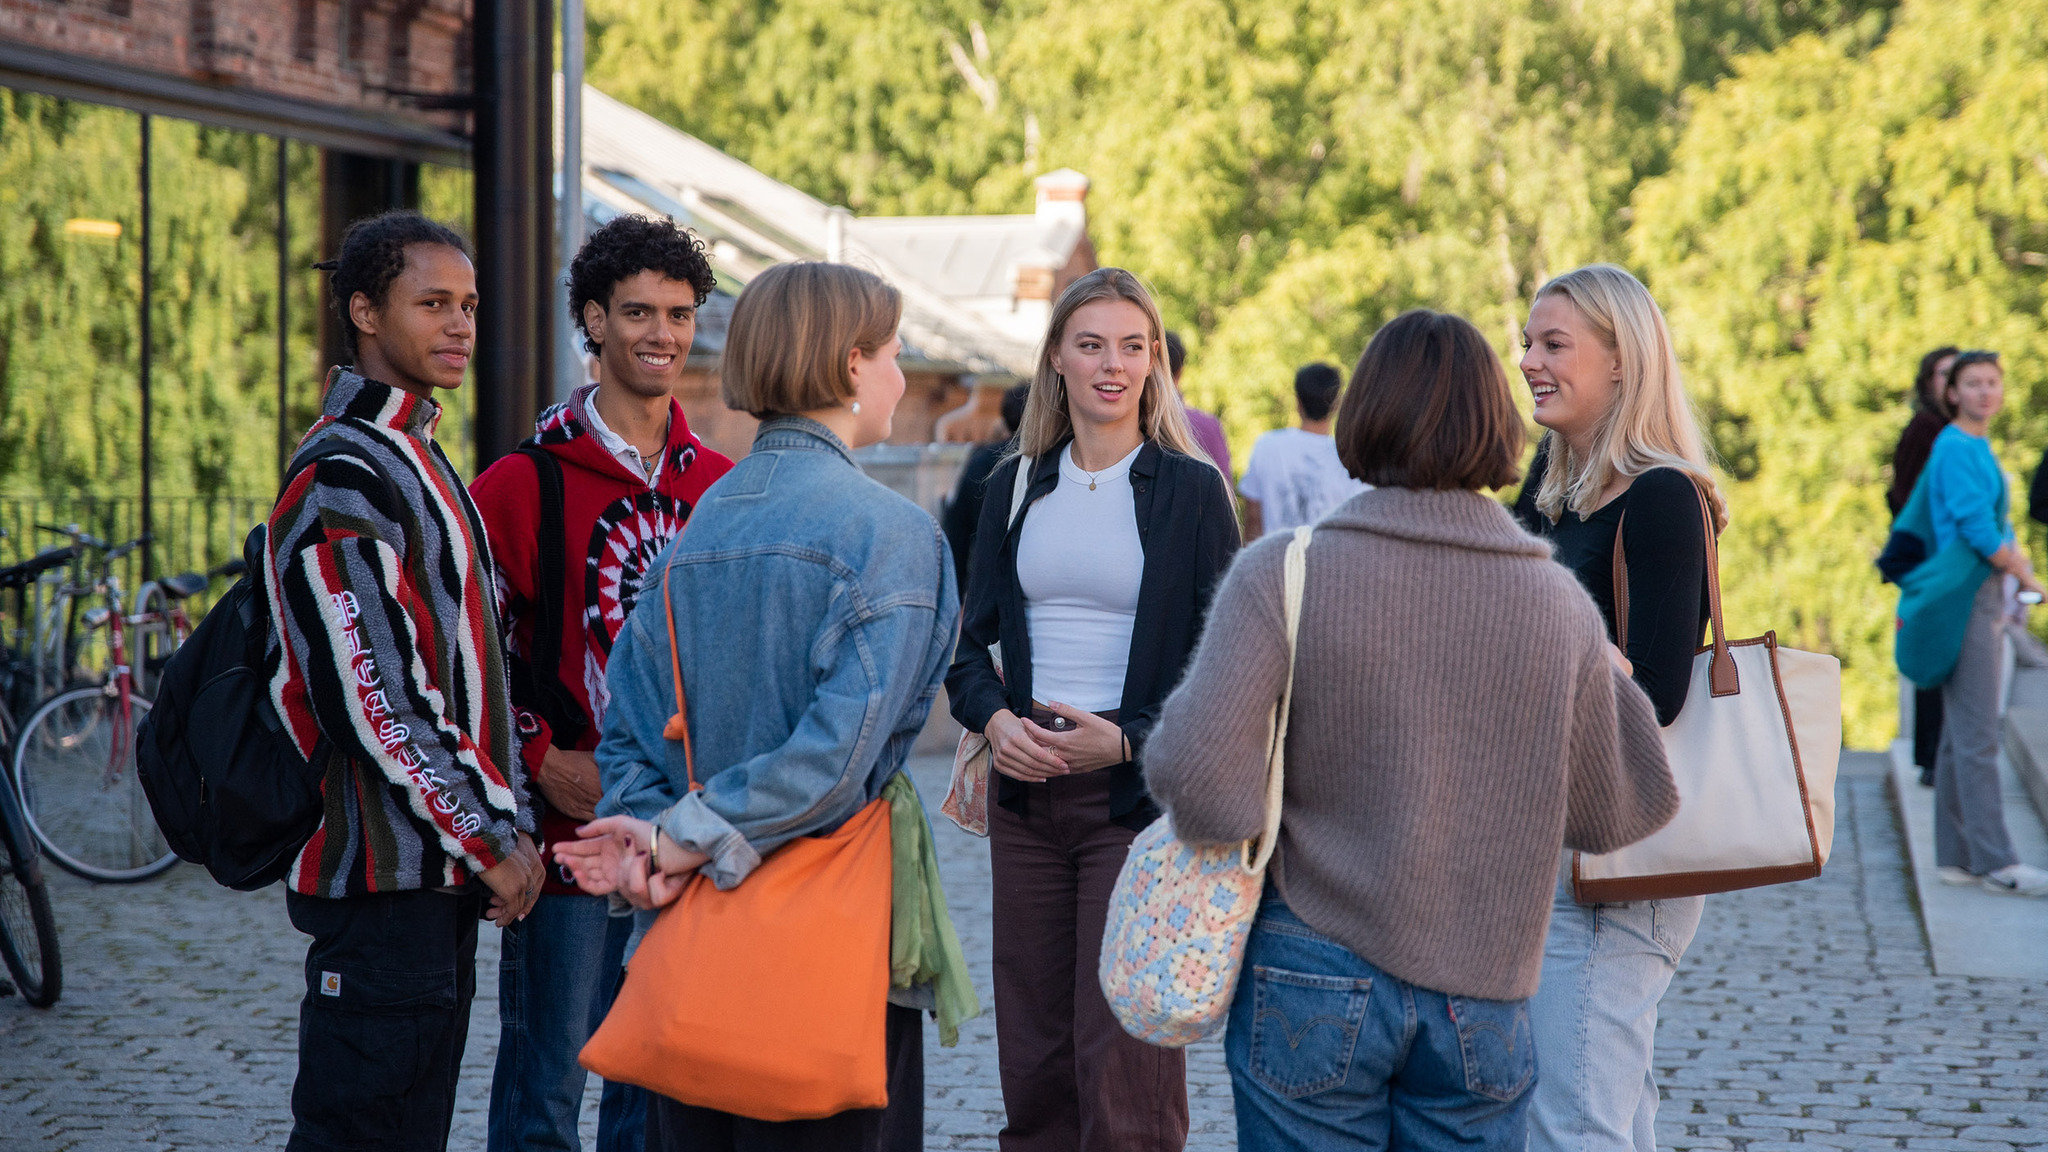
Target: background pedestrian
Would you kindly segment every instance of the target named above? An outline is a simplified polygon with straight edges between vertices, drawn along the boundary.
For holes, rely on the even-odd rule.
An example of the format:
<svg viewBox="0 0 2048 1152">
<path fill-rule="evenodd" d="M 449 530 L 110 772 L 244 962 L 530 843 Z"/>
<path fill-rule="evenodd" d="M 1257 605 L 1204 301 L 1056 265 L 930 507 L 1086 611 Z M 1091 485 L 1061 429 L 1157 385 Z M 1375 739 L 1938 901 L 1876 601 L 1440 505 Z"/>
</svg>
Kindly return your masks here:
<svg viewBox="0 0 2048 1152">
<path fill-rule="evenodd" d="M 1935 773 L 1937 875 L 1947 885 L 1980 885 L 1993 891 L 2028 896 L 2048 896 L 2048 871 L 2020 862 L 2005 824 L 1997 762 L 2001 741 L 2000 728 L 2005 575 L 2037 594 L 2044 590 L 2015 538 L 2009 518 L 2006 477 L 1988 443 L 1989 423 L 2004 404 L 2004 375 L 1996 352 L 1970 351 L 1957 355 L 1944 396 L 1953 419 L 1937 436 L 1925 469 L 1936 554 L 1959 538 L 1984 559 L 1990 571 L 1974 589 L 1960 653 L 1952 676 L 1940 686 L 1944 720 Z"/>
<path fill-rule="evenodd" d="M 1330 433 L 1332 417 L 1342 388 L 1342 378 L 1336 366 L 1318 362 L 1298 369 L 1294 386 L 1300 427 L 1275 429 L 1256 440 L 1238 493 L 1245 499 L 1244 524 L 1248 540 L 1312 522 L 1367 486 L 1347 473 Z"/>
<path fill-rule="evenodd" d="M 1227 477 L 1233 476 L 1231 455 L 1227 437 L 1219 418 L 1208 412 L 1183 403 L 1183 410 L 1195 443 L 1213 464 Z M 1168 367 L 1173 388 L 1177 397 L 1186 359 L 1185 345 L 1177 332 L 1166 331 L 1164 338 Z"/>
<path fill-rule="evenodd" d="M 1019 384 L 1007 390 L 1001 400 L 1001 425 L 989 439 L 976 446 L 964 462 L 954 490 L 941 515 L 940 522 L 951 549 L 958 587 L 965 589 L 973 542 L 979 523 L 988 479 L 1010 449 L 1020 428 L 1029 385 Z"/>
<path fill-rule="evenodd" d="M 1887 505 L 1894 520 L 1899 515 L 1925 467 L 1937 436 L 1953 415 L 1944 396 L 1958 349 L 1951 345 L 1933 349 L 1921 358 L 1915 381 L 1912 400 L 1913 414 L 1902 432 L 1893 455 L 1891 484 L 1887 491 Z M 1913 761 L 1920 769 L 1920 784 L 1933 787 L 1935 761 L 1940 742 L 1942 722 L 1941 693 L 1939 687 L 1914 690 Z M 2048 499 L 2036 503 L 2048 515 Z"/>
</svg>

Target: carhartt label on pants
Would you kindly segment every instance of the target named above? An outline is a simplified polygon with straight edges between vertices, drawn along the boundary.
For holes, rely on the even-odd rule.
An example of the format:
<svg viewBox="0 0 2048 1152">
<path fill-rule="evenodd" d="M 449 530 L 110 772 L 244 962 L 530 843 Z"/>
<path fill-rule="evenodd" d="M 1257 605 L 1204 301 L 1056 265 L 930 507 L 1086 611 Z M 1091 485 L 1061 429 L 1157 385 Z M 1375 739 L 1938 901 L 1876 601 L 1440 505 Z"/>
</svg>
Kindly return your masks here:
<svg viewBox="0 0 2048 1152">
<path fill-rule="evenodd" d="M 338 972 L 322 971 L 320 991 L 323 996 L 337 997 L 341 996 L 341 976 Z"/>
</svg>

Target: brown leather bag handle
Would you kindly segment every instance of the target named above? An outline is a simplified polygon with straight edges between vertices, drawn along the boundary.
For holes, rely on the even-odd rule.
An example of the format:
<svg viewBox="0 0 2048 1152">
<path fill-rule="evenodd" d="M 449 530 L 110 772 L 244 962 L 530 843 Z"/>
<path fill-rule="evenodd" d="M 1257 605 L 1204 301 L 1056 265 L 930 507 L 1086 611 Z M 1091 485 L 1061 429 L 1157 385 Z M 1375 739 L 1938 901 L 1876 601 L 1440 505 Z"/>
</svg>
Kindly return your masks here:
<svg viewBox="0 0 2048 1152">
<path fill-rule="evenodd" d="M 1710 690 L 1712 696 L 1719 697 L 1737 694 L 1740 690 L 1739 675 L 1725 636 L 1718 569 L 1718 552 L 1712 505 L 1703 487 L 1694 479 L 1692 485 L 1700 506 L 1704 529 L 1713 657 L 1710 666 Z M 1628 617 L 1627 565 L 1623 543 L 1626 514 L 1626 509 L 1617 525 L 1612 562 L 1613 586 L 1616 619 L 1617 645 L 1625 656 L 1627 651 Z"/>
</svg>

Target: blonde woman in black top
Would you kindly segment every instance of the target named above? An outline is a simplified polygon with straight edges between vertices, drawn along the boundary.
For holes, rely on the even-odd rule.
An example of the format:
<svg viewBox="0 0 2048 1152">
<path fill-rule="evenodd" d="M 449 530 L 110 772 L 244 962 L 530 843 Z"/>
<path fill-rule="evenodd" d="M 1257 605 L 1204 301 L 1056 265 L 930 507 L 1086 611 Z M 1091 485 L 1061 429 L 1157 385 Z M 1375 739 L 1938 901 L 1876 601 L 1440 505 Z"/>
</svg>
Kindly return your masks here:
<svg viewBox="0 0 2048 1152">
<path fill-rule="evenodd" d="M 1707 624 L 1705 533 L 1726 523 L 1696 420 L 1684 392 L 1668 329 L 1656 302 L 1632 275 L 1613 265 L 1594 265 L 1559 276 L 1539 290 L 1524 331 L 1521 367 L 1535 402 L 1537 422 L 1548 430 L 1515 509 L 1526 528 L 1551 540 L 1558 560 L 1573 571 L 1601 609 L 1612 640 L 1617 634 L 1611 559 L 1618 530 L 1628 567 L 1628 649 L 1618 654 L 1667 727 L 1685 705 L 1695 651 Z M 1530 1005 L 1541 1071 L 1530 1115 L 1529 1152 L 1656 1152 L 1654 1121 L 1659 1096 L 1651 1070 L 1658 1005 L 1697 927 L 1705 901 L 1698 897 L 1581 907 L 1571 897 L 1568 853 L 1560 864 L 1540 988 Z M 1695 485 L 1706 492 L 1714 523 L 1706 523 Z"/>
</svg>

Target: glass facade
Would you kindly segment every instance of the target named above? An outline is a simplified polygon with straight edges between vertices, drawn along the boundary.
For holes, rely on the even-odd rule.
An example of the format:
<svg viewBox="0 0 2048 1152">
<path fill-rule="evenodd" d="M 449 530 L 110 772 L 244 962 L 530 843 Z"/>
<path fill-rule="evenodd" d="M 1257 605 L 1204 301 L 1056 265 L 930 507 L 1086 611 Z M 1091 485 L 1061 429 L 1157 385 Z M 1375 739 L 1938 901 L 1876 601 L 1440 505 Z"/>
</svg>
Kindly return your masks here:
<svg viewBox="0 0 2048 1152">
<path fill-rule="evenodd" d="M 321 360 L 322 257 L 322 150 L 301 142 L 0 88 L 0 530 L 0 563 L 10 563 L 62 540 L 35 525 L 73 523 L 116 543 L 141 533 L 147 492 L 155 571 L 203 570 L 239 553 L 243 535 L 268 512 L 283 461 L 317 413 L 326 365 Z M 467 170 L 428 166 L 419 173 L 422 208 L 470 234 L 470 180 Z M 450 453 L 466 462 L 470 405 L 465 394 L 443 424 Z M 130 591 L 144 574 L 138 559 L 127 577 Z"/>
</svg>

